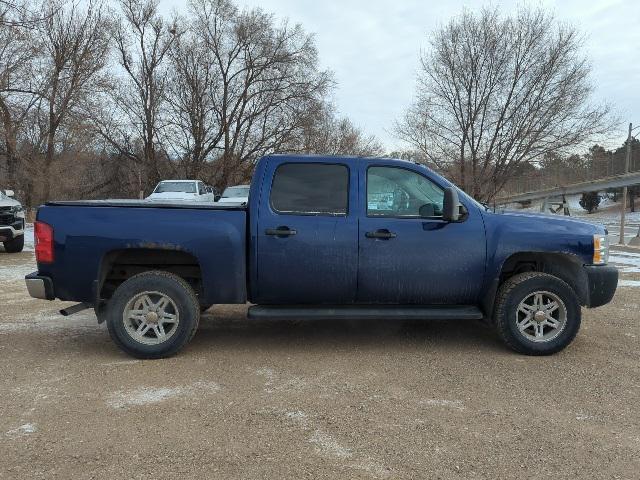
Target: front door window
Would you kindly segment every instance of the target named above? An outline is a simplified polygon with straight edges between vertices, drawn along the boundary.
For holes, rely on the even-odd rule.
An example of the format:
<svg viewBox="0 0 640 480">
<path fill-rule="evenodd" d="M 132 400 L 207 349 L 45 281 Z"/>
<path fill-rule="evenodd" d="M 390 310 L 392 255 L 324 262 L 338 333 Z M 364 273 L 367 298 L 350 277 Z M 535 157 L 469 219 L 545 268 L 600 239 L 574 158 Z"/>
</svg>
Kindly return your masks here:
<svg viewBox="0 0 640 480">
<path fill-rule="evenodd" d="M 407 217 L 412 218 L 423 217 L 442 217 L 444 194 L 442 189 L 425 177 L 415 172 L 403 168 L 391 167 L 370 167 L 367 171 L 367 217 Z"/>
</svg>

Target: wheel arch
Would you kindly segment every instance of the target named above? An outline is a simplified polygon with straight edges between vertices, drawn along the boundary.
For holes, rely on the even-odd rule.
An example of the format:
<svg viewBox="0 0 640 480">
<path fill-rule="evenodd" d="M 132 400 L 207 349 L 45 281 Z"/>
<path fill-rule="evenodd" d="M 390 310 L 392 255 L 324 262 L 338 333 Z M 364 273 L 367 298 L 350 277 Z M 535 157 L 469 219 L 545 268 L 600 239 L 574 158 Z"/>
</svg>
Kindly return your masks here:
<svg viewBox="0 0 640 480">
<path fill-rule="evenodd" d="M 583 262 L 579 256 L 570 253 L 554 252 L 532 252 L 517 252 L 505 258 L 497 275 L 494 279 L 483 299 L 483 309 L 487 318 L 492 318 L 497 291 L 504 282 L 516 274 L 530 271 L 550 274 L 562 280 L 570 286 L 578 298 L 580 305 L 587 306 L 589 299 L 588 277 L 583 267 Z"/>
<path fill-rule="evenodd" d="M 94 287 L 95 291 L 96 305 L 100 304 L 111 297 L 116 288 L 122 283 L 133 276 L 147 271 L 158 270 L 175 274 L 185 280 L 193 289 L 200 299 L 203 292 L 202 273 L 199 260 L 196 256 L 184 250 L 157 248 L 123 248 L 109 251 L 102 257 Z"/>
</svg>

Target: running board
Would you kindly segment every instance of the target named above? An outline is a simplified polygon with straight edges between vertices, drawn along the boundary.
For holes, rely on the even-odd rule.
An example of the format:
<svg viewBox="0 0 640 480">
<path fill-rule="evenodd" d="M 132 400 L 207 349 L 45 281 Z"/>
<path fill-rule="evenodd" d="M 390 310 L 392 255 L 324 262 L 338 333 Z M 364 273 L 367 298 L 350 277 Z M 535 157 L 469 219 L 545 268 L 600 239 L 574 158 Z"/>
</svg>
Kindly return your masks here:
<svg viewBox="0 0 640 480">
<path fill-rule="evenodd" d="M 248 313 L 248 318 L 253 319 L 308 319 L 312 320 L 329 319 L 355 319 L 359 320 L 396 319 L 404 320 L 408 319 L 447 320 L 481 320 L 484 316 L 479 307 L 463 305 L 439 306 L 405 305 L 407 306 L 387 305 L 310 306 L 301 305 L 295 306 L 283 306 L 257 305 L 249 308 Z"/>
<path fill-rule="evenodd" d="M 64 316 L 69 316 L 75 314 L 79 312 L 93 307 L 93 303 L 82 302 L 84 303 L 79 303 L 70 307 L 60 310 L 59 313 Z"/>
</svg>

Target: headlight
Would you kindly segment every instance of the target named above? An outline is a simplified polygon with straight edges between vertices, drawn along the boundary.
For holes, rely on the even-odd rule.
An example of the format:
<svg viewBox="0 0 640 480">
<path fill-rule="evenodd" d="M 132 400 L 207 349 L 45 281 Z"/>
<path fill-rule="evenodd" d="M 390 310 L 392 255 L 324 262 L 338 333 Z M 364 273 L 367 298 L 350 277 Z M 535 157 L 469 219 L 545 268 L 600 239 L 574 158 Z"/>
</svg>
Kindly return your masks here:
<svg viewBox="0 0 640 480">
<path fill-rule="evenodd" d="M 10 212 L 18 218 L 25 218 L 24 208 L 22 206 L 18 205 L 12 207 L 11 208 Z"/>
<path fill-rule="evenodd" d="M 607 235 L 601 234 L 595 234 L 593 238 L 593 265 L 603 265 L 608 263 L 609 251 L 609 241 Z"/>
</svg>

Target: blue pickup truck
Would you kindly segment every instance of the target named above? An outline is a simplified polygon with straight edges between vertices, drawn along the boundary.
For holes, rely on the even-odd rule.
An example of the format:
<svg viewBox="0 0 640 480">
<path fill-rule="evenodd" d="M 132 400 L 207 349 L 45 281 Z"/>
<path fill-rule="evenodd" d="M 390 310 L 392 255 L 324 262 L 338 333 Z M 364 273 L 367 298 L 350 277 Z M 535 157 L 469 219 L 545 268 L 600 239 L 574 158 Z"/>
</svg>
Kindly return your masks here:
<svg viewBox="0 0 640 480">
<path fill-rule="evenodd" d="M 193 337 L 202 311 L 215 304 L 250 304 L 248 318 L 340 319 L 486 319 L 509 347 L 522 354 L 543 355 L 560 351 L 574 339 L 581 324 L 581 306 L 597 307 L 611 301 L 617 287 L 618 271 L 607 264 L 609 248 L 604 227 L 566 218 L 490 210 L 423 165 L 391 159 L 274 155 L 260 159 L 251 184 L 248 205 L 125 201 L 50 202 L 39 208 L 35 225 L 37 271 L 25 278 L 31 297 L 81 302 L 61 312 L 68 315 L 85 308 L 94 308 L 99 322 L 106 321 L 111 338 L 124 351 L 139 358 L 159 358 L 175 354 Z"/>
</svg>

